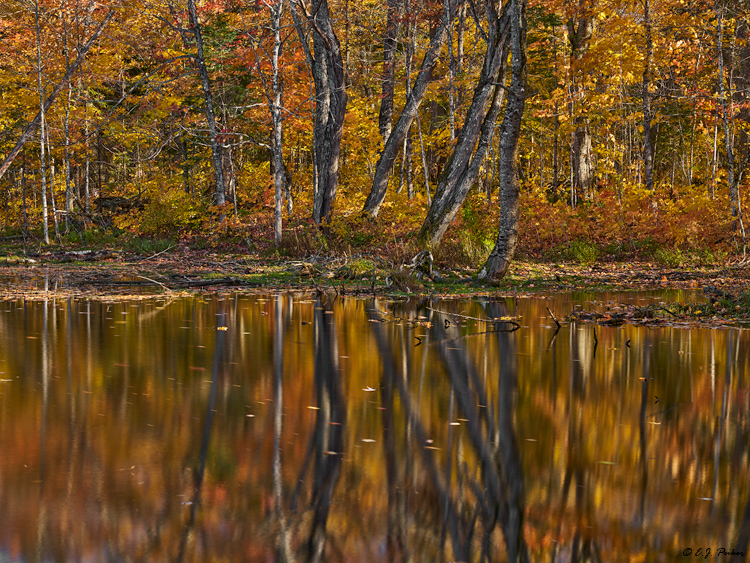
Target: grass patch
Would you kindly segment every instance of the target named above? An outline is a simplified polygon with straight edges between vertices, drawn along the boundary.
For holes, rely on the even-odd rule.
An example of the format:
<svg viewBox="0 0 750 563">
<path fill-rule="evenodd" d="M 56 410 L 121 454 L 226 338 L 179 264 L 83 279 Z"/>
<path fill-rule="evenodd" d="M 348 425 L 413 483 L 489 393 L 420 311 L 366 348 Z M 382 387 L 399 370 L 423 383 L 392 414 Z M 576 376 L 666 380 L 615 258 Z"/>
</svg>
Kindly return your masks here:
<svg viewBox="0 0 750 563">
<path fill-rule="evenodd" d="M 585 240 L 580 239 L 572 241 L 566 245 L 559 245 L 552 249 L 550 253 L 550 258 L 555 261 L 570 262 L 575 262 L 584 266 L 589 266 L 595 262 L 599 258 L 601 251 L 597 245 Z"/>
<path fill-rule="evenodd" d="M 658 264 L 665 267 L 676 268 L 691 266 L 713 266 L 724 262 L 727 257 L 727 253 L 720 250 L 715 250 L 701 249 L 692 251 L 688 250 L 661 248 L 657 248 L 653 254 L 653 260 Z"/>
<path fill-rule="evenodd" d="M 137 254 L 144 255 L 156 254 L 157 253 L 162 252 L 175 245 L 175 241 L 170 238 L 155 238 L 135 237 L 128 240 L 123 247 L 124 250 Z"/>
<path fill-rule="evenodd" d="M 87 246 L 102 247 L 120 242 L 120 231 L 113 229 L 103 229 L 97 226 L 96 228 L 88 229 L 75 234 L 71 234 L 67 235 L 72 243 L 80 241 L 81 244 Z"/>
</svg>

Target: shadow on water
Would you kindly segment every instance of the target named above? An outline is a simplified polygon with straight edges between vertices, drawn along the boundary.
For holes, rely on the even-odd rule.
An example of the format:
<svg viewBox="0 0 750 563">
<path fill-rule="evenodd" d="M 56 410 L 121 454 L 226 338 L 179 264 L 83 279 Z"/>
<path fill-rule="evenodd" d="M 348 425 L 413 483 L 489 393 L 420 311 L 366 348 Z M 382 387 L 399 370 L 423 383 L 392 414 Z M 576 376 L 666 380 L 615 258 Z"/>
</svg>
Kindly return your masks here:
<svg viewBox="0 0 750 563">
<path fill-rule="evenodd" d="M 14 561 L 149 561 L 410 562 L 577 562 L 669 560 L 700 548 L 747 553 L 750 536 L 750 343 L 746 331 L 550 323 L 550 312 L 581 306 L 568 294 L 545 300 L 356 300 L 288 294 L 251 296 L 231 295 L 136 302 L 48 301 L 0 303 L 0 487 L 0 559 Z"/>
</svg>

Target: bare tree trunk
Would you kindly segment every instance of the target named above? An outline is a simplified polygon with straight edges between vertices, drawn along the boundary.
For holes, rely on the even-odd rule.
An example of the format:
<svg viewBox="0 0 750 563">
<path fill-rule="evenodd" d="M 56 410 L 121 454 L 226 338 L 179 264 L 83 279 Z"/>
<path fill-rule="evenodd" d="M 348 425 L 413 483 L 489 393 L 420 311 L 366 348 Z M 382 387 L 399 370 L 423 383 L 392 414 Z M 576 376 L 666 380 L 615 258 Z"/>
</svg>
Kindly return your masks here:
<svg viewBox="0 0 750 563">
<path fill-rule="evenodd" d="M 388 0 L 387 20 L 383 44 L 383 69 L 381 81 L 382 87 L 382 93 L 379 116 L 379 130 L 384 143 L 391 133 L 392 125 L 394 97 L 396 44 L 398 32 L 398 27 L 396 23 L 400 0 Z"/>
<path fill-rule="evenodd" d="M 85 177 L 84 181 L 85 191 L 85 212 L 87 215 L 90 211 L 90 156 L 89 137 L 88 102 L 84 100 L 84 106 L 85 122 L 84 129 L 85 141 L 84 148 L 86 152 L 85 157 Z"/>
<path fill-rule="evenodd" d="M 572 181 L 571 190 L 588 201 L 592 197 L 594 176 L 594 157 L 588 120 L 584 114 L 573 117 L 576 127 L 571 140 L 571 163 Z M 583 94 L 583 83 L 575 80 L 577 68 L 589 48 L 594 29 L 594 18 L 591 13 L 590 0 L 580 0 L 578 8 L 580 12 L 577 19 L 570 19 L 567 23 L 569 40 L 571 47 L 570 59 L 571 75 L 571 111 L 576 98 L 580 98 Z M 578 198 L 572 197 L 574 202 Z"/>
<path fill-rule="evenodd" d="M 453 32 L 453 24 L 447 27 L 448 53 L 448 107 L 450 134 L 450 138 L 451 146 L 456 137 L 455 114 L 455 101 L 454 88 L 456 68 L 456 60 L 454 55 Z M 451 0 L 444 0 L 444 10 L 450 13 L 450 8 Z M 491 8 L 494 10 L 494 6 Z"/>
<path fill-rule="evenodd" d="M 643 73 L 642 94 L 644 138 L 644 170 L 647 190 L 653 191 L 654 187 L 653 170 L 653 159 L 654 153 L 651 122 L 652 112 L 650 96 L 651 69 L 653 62 L 653 44 L 651 18 L 650 4 L 650 0 L 644 0 L 644 22 L 646 46 L 646 59 Z"/>
<path fill-rule="evenodd" d="M 39 21 L 39 5 L 37 0 L 34 4 L 35 16 L 36 46 L 37 56 L 37 73 L 38 91 L 40 107 L 40 161 L 41 183 L 42 218 L 43 234 L 45 244 L 49 244 L 48 211 L 46 192 L 46 174 L 45 151 L 46 116 L 45 97 L 42 76 L 40 22 Z"/>
<path fill-rule="evenodd" d="M 738 188 L 735 176 L 735 164 L 732 137 L 730 134 L 729 119 L 727 108 L 727 98 L 724 83 L 725 78 L 723 48 L 723 7 L 719 7 L 719 0 L 716 3 L 717 27 L 717 43 L 719 70 L 719 91 L 721 103 L 723 124 L 727 157 L 728 181 L 729 185 L 731 210 L 732 216 L 737 219 L 737 228 L 740 232 L 743 246 L 743 257 L 746 253 L 746 238 L 742 214 Z"/>
<path fill-rule="evenodd" d="M 477 177 L 493 137 L 496 121 L 502 107 L 504 96 L 505 71 L 509 44 L 508 38 L 512 17 L 508 2 L 499 16 L 489 3 L 486 15 L 488 19 L 487 48 L 483 66 L 474 95 L 455 148 L 444 169 L 439 180 L 435 195 L 419 234 L 419 239 L 433 247 L 437 246 Z"/>
<path fill-rule="evenodd" d="M 274 36 L 274 46 L 270 55 L 259 40 L 257 46 L 251 42 L 255 55 L 256 70 L 262 82 L 272 121 L 271 149 L 272 153 L 271 162 L 274 180 L 274 241 L 277 248 L 280 243 L 282 235 L 283 206 L 285 193 L 288 197 L 289 205 L 289 213 L 291 213 L 291 196 L 287 187 L 286 170 L 283 160 L 283 115 L 282 84 L 279 63 L 283 42 L 281 36 L 281 20 L 283 12 L 284 0 L 275 0 L 274 3 L 266 2 L 271 18 L 271 26 Z M 260 65 L 259 49 L 271 58 L 272 72 L 270 87 L 266 76 Z"/>
<path fill-rule="evenodd" d="M 47 153 L 50 159 L 50 199 L 55 236 L 59 243 L 60 238 L 59 221 L 59 216 L 56 205 L 54 188 L 55 184 L 56 172 L 54 158 L 51 151 L 49 136 L 49 131 L 47 128 L 46 135 Z"/>
<path fill-rule="evenodd" d="M 283 142 L 282 91 L 279 69 L 279 60 L 282 45 L 281 36 L 281 20 L 283 8 L 283 0 L 277 0 L 275 5 L 269 5 L 271 11 L 272 25 L 274 36 L 274 45 L 272 57 L 272 68 L 273 75 L 272 79 L 273 101 L 271 108 L 273 131 L 274 177 L 275 196 L 274 213 L 274 241 L 276 246 L 280 245 L 282 234 L 282 221 L 284 188 L 285 182 L 283 156 Z"/>
<path fill-rule="evenodd" d="M 22 188 L 22 218 L 23 228 L 24 242 L 28 234 L 28 214 L 27 203 L 26 180 L 26 166 L 25 149 L 23 150 L 22 165 L 22 174 L 21 178 Z"/>
<path fill-rule="evenodd" d="M 558 153 L 559 147 L 559 127 L 560 127 L 558 102 L 555 99 L 554 106 L 553 137 L 552 163 L 551 200 L 557 200 L 559 183 L 559 157 Z M 558 86 L 557 43 L 556 28 L 554 26 L 552 37 L 553 42 L 554 64 L 554 70 L 555 90 Z"/>
<path fill-rule="evenodd" d="M 479 279 L 492 283 L 499 282 L 507 273 L 518 243 L 518 227 L 520 214 L 518 201 L 519 191 L 519 184 L 517 166 L 518 144 L 526 94 L 526 0 L 510 0 L 511 22 L 511 44 L 512 70 L 511 83 L 507 95 L 507 102 L 501 130 L 499 157 L 499 190 L 501 210 L 500 222 L 496 244 L 478 275 Z"/>
<path fill-rule="evenodd" d="M 715 199 L 716 189 L 716 180 L 718 161 L 718 116 L 716 116 L 714 127 L 713 149 L 712 153 L 711 176 L 711 190 L 710 194 L 712 199 Z"/>
<path fill-rule="evenodd" d="M 215 190 L 214 203 L 221 208 L 226 202 L 226 194 L 222 166 L 222 146 L 218 139 L 211 86 L 205 61 L 201 29 L 197 14 L 194 0 L 187 0 L 188 14 L 190 26 L 195 39 L 197 51 L 194 59 L 198 67 L 206 106 L 205 112 L 208 124 L 211 150 L 216 185 Z M 220 216 L 223 221 L 223 211 Z"/>
<path fill-rule="evenodd" d="M 413 67 L 413 61 L 416 48 L 416 19 L 410 26 L 406 58 L 406 88 L 407 100 L 411 93 L 412 89 L 411 74 Z M 420 147 L 420 152 L 424 175 L 425 192 L 428 203 L 431 204 L 432 198 L 429 182 L 429 171 L 419 115 L 417 110 L 415 117 Z M 413 175 L 410 145 L 412 143 L 407 130 L 407 155 L 410 159 L 408 172 L 412 177 L 412 181 L 410 195 L 410 200 L 413 195 Z M 406 10 L 409 11 L 409 4 L 407 0 Z"/>
<path fill-rule="evenodd" d="M 574 133 L 573 140 L 573 154 L 574 158 L 573 167 L 573 171 L 574 181 L 577 191 L 585 201 L 591 200 L 593 196 L 594 180 L 594 155 L 590 130 L 587 119 L 578 117 L 575 121 L 580 122 Z"/>
<path fill-rule="evenodd" d="M 71 85 L 68 81 L 67 88 L 67 96 L 65 102 L 65 112 L 63 124 L 64 144 L 65 142 L 64 153 L 65 185 L 65 231 L 69 233 L 69 215 L 72 211 L 72 193 L 70 163 L 70 133 L 69 129 L 70 119 Z M 68 46 L 67 19 L 65 15 L 65 6 L 63 5 L 62 15 L 63 19 L 63 30 L 64 52 L 66 64 L 66 75 L 70 68 L 70 60 Z"/>
<path fill-rule="evenodd" d="M 432 76 L 432 72 L 436 64 L 447 34 L 447 27 L 452 24 L 455 13 L 455 5 L 453 12 L 447 12 L 444 8 L 440 24 L 431 39 L 430 46 L 423 59 L 421 67 L 405 106 L 391 133 L 386 142 L 377 164 L 372 187 L 364 206 L 363 213 L 373 218 L 377 217 L 380 207 L 385 199 L 390 174 L 399 151 L 411 125 L 416 116 Z M 425 170 L 425 176 L 429 173 Z"/>
<path fill-rule="evenodd" d="M 313 30 L 313 54 L 309 51 L 307 37 L 296 9 L 292 3 L 292 16 L 309 65 L 312 73 L 315 86 L 314 155 L 314 164 L 317 178 L 313 206 L 313 220 L 319 227 L 323 222 L 330 224 L 337 190 L 341 144 L 347 99 L 345 84 L 344 66 L 339 41 L 333 29 L 327 0 L 315 0 L 310 7 L 311 12 L 305 12 L 306 19 Z"/>
</svg>

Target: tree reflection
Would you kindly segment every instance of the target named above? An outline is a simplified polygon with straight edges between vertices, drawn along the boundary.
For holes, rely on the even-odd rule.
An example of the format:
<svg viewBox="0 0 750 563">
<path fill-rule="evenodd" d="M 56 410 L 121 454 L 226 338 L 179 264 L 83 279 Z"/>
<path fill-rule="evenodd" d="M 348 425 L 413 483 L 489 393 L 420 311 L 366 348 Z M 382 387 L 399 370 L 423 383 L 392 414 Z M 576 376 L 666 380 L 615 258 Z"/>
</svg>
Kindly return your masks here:
<svg viewBox="0 0 750 563">
<path fill-rule="evenodd" d="M 296 512 L 299 497 L 308 469 L 312 463 L 312 479 L 309 505 L 313 513 L 311 525 L 304 547 L 304 560 L 316 563 L 324 559 L 327 536 L 327 525 L 332 500 L 340 475 L 342 459 L 344 452 L 344 437 L 346 412 L 341 385 L 338 346 L 331 302 L 317 297 L 314 308 L 314 362 L 315 422 L 306 453 L 292 498 L 291 509 Z"/>
<path fill-rule="evenodd" d="M 445 477 L 439 469 L 433 447 L 427 445 L 431 442 L 428 438 L 418 411 L 413 405 L 411 396 L 405 384 L 408 374 L 404 377 L 398 377 L 397 358 L 380 320 L 384 320 L 381 313 L 372 301 L 367 306 L 368 317 L 372 320 L 371 326 L 378 348 L 383 368 L 383 380 L 395 383 L 404 412 L 415 434 L 417 443 L 430 481 L 436 492 L 451 536 L 453 547 L 453 557 L 458 561 L 469 561 L 469 545 L 473 520 L 470 524 L 459 512 L 457 505 L 450 492 L 450 483 L 445 481 Z M 394 528 L 389 529 L 388 543 L 393 545 L 399 542 L 406 543 L 403 538 L 406 533 L 405 526 L 395 527 L 402 523 L 392 515 L 399 509 L 395 502 L 387 507 L 395 523 Z M 394 499 L 399 495 L 395 479 L 388 482 L 389 492 L 389 500 Z M 412 546 L 406 546 L 404 552 L 408 553 Z"/>
<path fill-rule="evenodd" d="M 549 327 L 545 306 L 564 311 L 565 303 L 518 298 L 517 313 L 524 326 L 514 333 L 504 332 L 509 323 L 485 322 L 506 316 L 505 302 L 389 299 L 357 300 L 282 294 L 269 296 L 221 296 L 136 302 L 19 301 L 0 307 L 0 496 L 2 503 L 0 561 L 266 561 L 301 562 L 568 561 L 661 560 L 678 548 L 719 545 L 747 552 L 750 522 L 747 446 L 750 442 L 750 342 L 746 331 L 596 326 L 567 324 Z"/>
<path fill-rule="evenodd" d="M 198 466 L 194 472 L 193 496 L 189 506 L 189 515 L 181 536 L 178 554 L 176 559 L 177 563 L 182 562 L 195 525 L 196 515 L 199 508 L 209 446 L 211 438 L 211 432 L 214 415 L 214 409 L 216 401 L 219 373 L 222 366 L 225 335 L 227 324 L 222 301 L 217 319 L 216 342 L 215 346 L 210 389 L 200 449 Z"/>
<path fill-rule="evenodd" d="M 383 315 L 372 300 L 367 309 L 383 367 L 382 388 L 386 445 L 386 465 L 388 469 L 389 511 L 388 552 L 402 557 L 410 551 L 405 538 L 395 458 L 392 449 L 394 439 L 387 427 L 393 427 L 392 400 L 392 387 L 396 387 L 404 411 L 414 429 L 426 469 L 441 506 L 441 549 L 445 549 L 445 531 L 451 537 L 452 558 L 459 561 L 471 561 L 474 544 L 480 548 L 479 560 L 488 561 L 496 559 L 492 542 L 493 531 L 499 523 L 503 533 L 508 561 L 529 561 L 523 534 L 524 496 L 523 476 L 514 428 L 517 370 L 515 363 L 513 337 L 498 326 L 487 339 L 496 339 L 501 359 L 498 377 L 499 399 L 495 409 L 474 363 L 465 347 L 462 336 L 452 337 L 445 332 L 452 326 L 433 311 L 429 340 L 437 350 L 444 370 L 449 379 L 447 456 L 442 471 L 428 439 L 419 408 L 415 408 L 409 391 L 406 386 L 409 376 L 399 377 L 398 358 L 387 335 Z M 462 420 L 471 446 L 479 461 L 481 480 L 474 479 L 466 464 L 468 452 L 464 451 L 463 438 L 453 433 L 456 418 Z M 487 312 L 491 318 L 501 318 L 506 314 L 501 305 L 487 304 Z M 475 537 L 480 522 L 483 530 L 481 536 Z M 454 400 L 460 415 L 454 417 Z M 405 333 L 409 327 L 401 327 L 401 334 Z M 460 469 L 454 476 L 453 467 Z"/>
</svg>

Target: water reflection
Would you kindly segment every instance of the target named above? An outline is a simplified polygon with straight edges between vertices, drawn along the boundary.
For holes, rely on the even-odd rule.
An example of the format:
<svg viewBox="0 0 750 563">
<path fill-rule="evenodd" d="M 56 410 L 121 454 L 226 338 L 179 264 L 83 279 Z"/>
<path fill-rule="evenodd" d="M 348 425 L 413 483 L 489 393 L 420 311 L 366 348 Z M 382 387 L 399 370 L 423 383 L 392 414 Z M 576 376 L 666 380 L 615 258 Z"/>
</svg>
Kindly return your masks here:
<svg viewBox="0 0 750 563">
<path fill-rule="evenodd" d="M 595 298 L 605 306 L 614 300 L 652 300 L 664 295 L 563 295 L 550 299 L 447 301 L 344 300 L 333 295 L 232 296 L 111 302 L 61 300 L 0 303 L 0 489 L 0 557 L 14 561 L 552 561 L 672 560 L 686 549 L 747 551 L 750 529 L 748 488 L 750 432 L 749 349 L 747 331 L 554 324 L 550 319 Z M 520 329 L 504 320 L 512 315 Z"/>
</svg>

